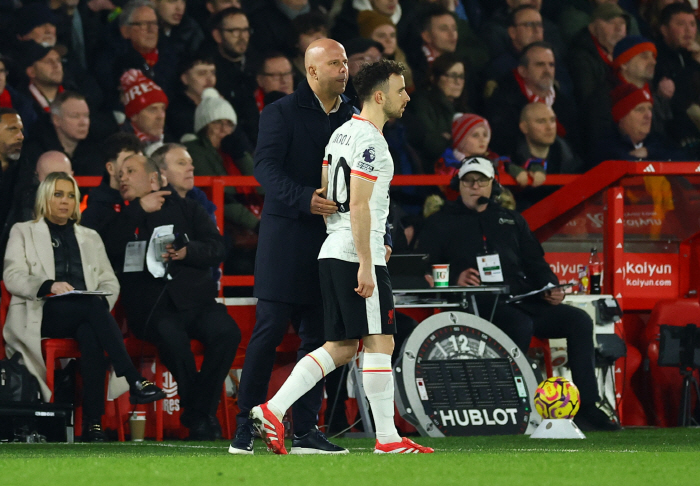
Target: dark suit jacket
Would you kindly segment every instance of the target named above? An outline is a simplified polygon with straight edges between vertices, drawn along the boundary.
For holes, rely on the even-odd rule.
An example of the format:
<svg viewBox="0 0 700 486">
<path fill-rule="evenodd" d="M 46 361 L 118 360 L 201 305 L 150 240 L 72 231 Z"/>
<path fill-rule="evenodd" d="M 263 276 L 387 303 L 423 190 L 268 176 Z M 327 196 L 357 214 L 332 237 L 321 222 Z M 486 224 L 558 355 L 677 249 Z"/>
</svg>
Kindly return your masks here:
<svg viewBox="0 0 700 486">
<path fill-rule="evenodd" d="M 211 277 L 211 267 L 216 267 L 223 261 L 225 254 L 223 239 L 214 223 L 200 203 L 188 198 L 181 198 L 169 185 L 163 189 L 172 191 L 159 211 L 147 213 L 141 208 L 138 198 L 118 212 L 114 212 L 109 225 L 102 233 L 108 256 L 122 286 L 121 298 L 130 324 L 137 329 L 145 324 L 152 307 L 156 304 L 162 292 L 167 291 L 160 304 L 174 311 L 183 311 L 214 303 L 217 294 L 216 283 Z M 144 262 L 144 271 L 123 273 L 126 244 L 137 239 L 148 242 L 156 226 L 174 224 L 174 234 L 187 234 L 190 241 L 187 245 L 187 254 L 184 260 L 171 262 L 168 271 L 173 280 L 154 278 Z"/>
<path fill-rule="evenodd" d="M 254 296 L 262 299 L 290 303 L 308 304 L 320 302 L 320 289 L 317 258 L 327 232 L 322 216 L 310 214 L 310 201 L 315 190 L 320 187 L 324 150 L 333 131 L 350 118 L 355 110 L 347 97 L 343 96 L 341 106 L 336 113 L 327 116 L 305 79 L 294 93 L 266 106 L 261 114 L 259 135 L 255 158 L 255 176 L 265 190 L 266 196 L 262 215 L 256 259 Z"/>
</svg>

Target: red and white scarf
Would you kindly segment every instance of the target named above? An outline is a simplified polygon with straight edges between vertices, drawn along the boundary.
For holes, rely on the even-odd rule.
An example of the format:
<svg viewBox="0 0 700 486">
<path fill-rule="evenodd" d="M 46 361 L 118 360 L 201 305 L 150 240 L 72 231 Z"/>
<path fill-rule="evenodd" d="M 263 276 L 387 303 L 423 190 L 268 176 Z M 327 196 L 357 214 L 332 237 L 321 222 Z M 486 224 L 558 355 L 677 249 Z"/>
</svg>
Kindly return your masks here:
<svg viewBox="0 0 700 486">
<path fill-rule="evenodd" d="M 528 103 L 538 102 L 546 104 L 548 107 L 552 108 L 556 98 L 556 93 L 553 86 L 550 88 L 549 92 L 545 97 L 541 97 L 535 94 L 531 89 L 526 86 L 525 81 L 515 68 L 513 73 L 523 95 L 528 99 Z M 557 135 L 563 138 L 566 136 L 566 130 L 557 117 Z"/>
<path fill-rule="evenodd" d="M 50 102 L 40 90 L 31 82 L 28 87 L 28 88 L 33 97 L 41 107 L 45 113 L 50 113 Z M 64 92 L 64 89 L 62 85 L 59 85 L 58 89 L 58 93 Z"/>
</svg>

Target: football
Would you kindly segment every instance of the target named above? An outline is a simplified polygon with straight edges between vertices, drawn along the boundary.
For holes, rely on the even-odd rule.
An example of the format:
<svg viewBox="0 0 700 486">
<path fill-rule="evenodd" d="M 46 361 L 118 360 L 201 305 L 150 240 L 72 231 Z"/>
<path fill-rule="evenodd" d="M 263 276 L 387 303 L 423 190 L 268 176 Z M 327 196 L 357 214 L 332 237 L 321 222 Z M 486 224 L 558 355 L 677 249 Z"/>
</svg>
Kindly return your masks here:
<svg viewBox="0 0 700 486">
<path fill-rule="evenodd" d="M 570 419 L 574 417 L 578 410 L 580 405 L 580 396 L 577 387 L 570 381 L 562 377 L 552 377 L 540 383 L 535 393 L 534 401 L 537 412 L 545 419 Z"/>
</svg>

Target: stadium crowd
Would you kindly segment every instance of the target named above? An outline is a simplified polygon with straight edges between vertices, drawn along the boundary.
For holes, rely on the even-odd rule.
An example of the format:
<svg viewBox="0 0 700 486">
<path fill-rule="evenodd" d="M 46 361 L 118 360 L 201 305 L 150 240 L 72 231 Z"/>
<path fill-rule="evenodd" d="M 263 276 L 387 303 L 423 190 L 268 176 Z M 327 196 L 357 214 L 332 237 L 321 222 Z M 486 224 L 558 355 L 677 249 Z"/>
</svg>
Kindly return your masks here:
<svg viewBox="0 0 700 486">
<path fill-rule="evenodd" d="M 214 284 L 217 262 L 225 259 L 225 273 L 253 274 L 265 190 L 226 187 L 224 241 L 212 234 L 212 203 L 193 184 L 193 176 L 252 175 L 261 138 L 268 152 L 277 133 L 257 133 L 264 124 L 264 108 L 306 84 L 305 53 L 311 43 L 327 37 L 343 44 L 348 61 L 347 104 L 360 109 L 351 80 L 363 65 L 384 58 L 406 63 L 406 88 L 412 99 L 403 118 L 389 121 L 383 131 L 398 174 L 457 174 L 464 157 L 486 157 L 498 172 L 513 175 L 518 186 L 501 194 L 503 204 L 522 210 L 549 194 L 542 185 L 548 174 L 580 174 L 606 160 L 697 160 L 700 156 L 700 45 L 697 29 L 698 1 L 683 0 L 278 0 L 43 0 L 1 3 L 0 9 L 0 249 L 4 255 L 13 224 L 31 220 L 37 189 L 48 173 L 58 171 L 80 176 L 103 176 L 102 183 L 89 191 L 82 224 L 100 233 L 119 278 L 138 290 L 138 275 L 122 276 L 124 246 L 112 248 L 135 228 L 174 222 L 154 215 L 169 207 L 176 220 L 190 226 L 189 237 L 207 239 L 209 247 L 194 245 L 197 264 L 185 269 Z M 183 291 L 165 300 L 154 316 L 138 306 L 139 295 L 124 303 L 137 321 L 156 326 L 142 331 L 143 337 L 163 347 L 178 381 L 193 389 L 215 386 L 234 357 L 219 348 L 205 385 L 193 379 L 192 362 L 179 359 L 183 341 L 171 342 L 158 334 L 159 324 L 173 318 L 169 305 L 183 305 L 191 313 L 178 324 L 186 339 L 204 304 L 218 323 L 204 339 L 214 343 L 223 332 L 233 344 L 241 335 L 213 303 L 213 295 L 187 295 L 194 305 L 182 304 Z M 424 218 L 460 194 L 451 188 L 392 188 L 393 252 L 414 249 Z M 211 437 L 215 397 L 188 396 L 192 411 L 183 419 L 196 439 Z M 156 301 L 164 292 L 143 282 Z M 159 171 L 170 186 L 148 178 Z M 649 192 L 667 191 L 662 183 L 649 185 Z M 129 369 L 133 389 L 142 379 Z M 141 209 L 124 203 L 140 197 Z"/>
</svg>

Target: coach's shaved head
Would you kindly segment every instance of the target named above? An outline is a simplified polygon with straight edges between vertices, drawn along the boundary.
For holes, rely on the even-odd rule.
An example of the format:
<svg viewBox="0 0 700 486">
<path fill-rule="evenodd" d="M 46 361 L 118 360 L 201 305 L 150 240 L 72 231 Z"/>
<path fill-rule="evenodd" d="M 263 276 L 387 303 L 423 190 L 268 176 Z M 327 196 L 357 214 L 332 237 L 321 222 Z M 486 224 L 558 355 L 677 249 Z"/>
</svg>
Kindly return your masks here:
<svg viewBox="0 0 700 486">
<path fill-rule="evenodd" d="M 320 98 L 328 113 L 336 101 L 338 96 L 344 92 L 348 79 L 347 58 L 344 47 L 338 42 L 327 38 L 313 41 L 307 49 L 305 55 L 305 66 L 308 83 L 316 95 Z"/>
</svg>

